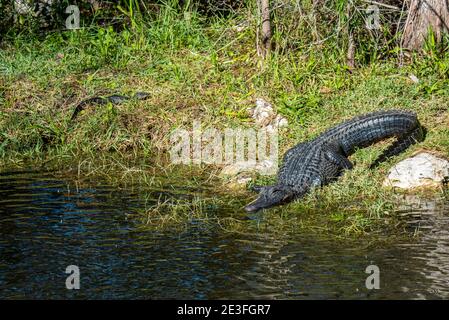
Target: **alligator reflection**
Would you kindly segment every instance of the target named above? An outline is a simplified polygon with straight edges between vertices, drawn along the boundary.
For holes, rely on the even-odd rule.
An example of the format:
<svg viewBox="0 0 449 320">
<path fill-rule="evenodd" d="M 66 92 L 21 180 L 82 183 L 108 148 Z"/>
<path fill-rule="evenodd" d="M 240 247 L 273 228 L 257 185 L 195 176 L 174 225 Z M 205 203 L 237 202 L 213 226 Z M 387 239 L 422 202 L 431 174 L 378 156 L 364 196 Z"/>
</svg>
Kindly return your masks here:
<svg viewBox="0 0 449 320">
<path fill-rule="evenodd" d="M 434 207 L 413 206 L 405 210 L 412 232 L 419 223 L 422 235 L 418 240 L 400 241 L 374 248 L 363 241 L 340 241 L 315 234 L 278 235 L 262 230 L 257 232 L 239 233 L 226 232 L 217 226 L 206 228 L 197 222 L 182 231 L 141 231 L 138 219 L 128 219 L 128 215 L 137 213 L 150 202 L 158 200 L 158 193 L 152 190 L 147 193 L 155 199 L 148 199 L 131 190 L 119 190 L 99 181 L 90 181 L 87 187 L 76 187 L 76 177 L 64 177 L 42 172 L 12 172 L 0 174 L 0 298 L 154 298 L 192 298 L 196 299 L 235 298 L 301 299 L 314 298 L 436 298 L 449 296 L 449 285 L 446 280 L 449 272 L 448 241 L 449 219 L 446 205 L 434 202 Z M 365 268 L 372 263 L 378 265 L 381 273 L 381 290 L 369 290 L 365 288 Z M 69 265 L 78 265 L 81 273 L 81 290 L 67 290 L 65 286 L 65 268 Z"/>
</svg>

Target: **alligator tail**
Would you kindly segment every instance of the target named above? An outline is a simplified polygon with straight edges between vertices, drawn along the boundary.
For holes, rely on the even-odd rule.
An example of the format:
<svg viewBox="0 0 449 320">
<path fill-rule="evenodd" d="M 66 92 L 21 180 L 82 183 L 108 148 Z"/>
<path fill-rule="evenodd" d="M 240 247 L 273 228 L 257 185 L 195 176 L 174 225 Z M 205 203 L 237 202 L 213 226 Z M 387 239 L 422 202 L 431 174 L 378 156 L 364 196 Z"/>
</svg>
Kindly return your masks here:
<svg viewBox="0 0 449 320">
<path fill-rule="evenodd" d="M 418 122 L 416 127 L 410 131 L 398 137 L 396 141 L 390 146 L 372 163 L 370 167 L 371 169 L 377 167 L 381 163 L 385 161 L 391 157 L 399 154 L 405 150 L 412 145 L 419 142 L 423 141 L 426 135 L 426 131 L 424 127 L 421 126 Z"/>
</svg>

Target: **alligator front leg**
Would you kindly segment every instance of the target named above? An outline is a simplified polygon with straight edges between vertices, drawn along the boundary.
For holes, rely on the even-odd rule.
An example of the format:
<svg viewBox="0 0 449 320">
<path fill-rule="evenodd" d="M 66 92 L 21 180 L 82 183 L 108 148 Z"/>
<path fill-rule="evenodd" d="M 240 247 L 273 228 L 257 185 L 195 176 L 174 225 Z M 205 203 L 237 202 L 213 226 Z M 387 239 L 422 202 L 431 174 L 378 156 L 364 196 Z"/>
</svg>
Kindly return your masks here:
<svg viewBox="0 0 449 320">
<path fill-rule="evenodd" d="M 343 169 L 350 170 L 353 168 L 353 164 L 350 162 L 348 158 L 344 156 L 340 153 L 334 148 L 327 148 L 324 152 L 325 158 L 332 163 L 336 165 L 340 168 Z"/>
</svg>

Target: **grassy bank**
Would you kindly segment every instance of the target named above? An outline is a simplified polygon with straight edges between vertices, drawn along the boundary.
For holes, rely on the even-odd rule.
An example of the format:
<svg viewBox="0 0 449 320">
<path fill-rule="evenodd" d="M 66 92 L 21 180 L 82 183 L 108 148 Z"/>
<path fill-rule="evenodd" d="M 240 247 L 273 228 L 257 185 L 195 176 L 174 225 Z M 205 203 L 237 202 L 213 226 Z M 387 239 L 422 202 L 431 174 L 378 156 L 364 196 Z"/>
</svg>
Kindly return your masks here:
<svg viewBox="0 0 449 320">
<path fill-rule="evenodd" d="M 191 128 L 193 120 L 200 120 L 204 127 L 222 128 L 254 125 L 247 111 L 259 96 L 270 101 L 289 122 L 289 126 L 281 131 L 280 154 L 299 141 L 312 138 L 328 127 L 359 114 L 375 110 L 397 108 L 415 111 L 428 131 L 426 141 L 370 172 L 367 167 L 386 144 L 358 151 L 352 159 L 357 165 L 354 171 L 346 173 L 340 181 L 309 196 L 303 201 L 268 212 L 265 217 L 286 225 L 295 220 L 298 225 L 313 224 L 350 233 L 373 230 L 394 216 L 394 204 L 399 198 L 394 192 L 380 188 L 386 170 L 395 162 L 422 148 L 449 155 L 449 54 L 443 46 L 427 45 L 424 52 L 399 68 L 394 48 L 378 50 L 360 41 L 356 57 L 357 68 L 349 73 L 345 58 L 345 36 L 326 37 L 327 30 L 315 30 L 325 41 L 310 45 L 313 35 L 307 32 L 307 21 L 290 26 L 291 16 L 274 18 L 276 45 L 270 57 L 265 60 L 258 56 L 255 50 L 257 21 L 253 17 L 254 8 L 247 8 L 225 18 L 205 18 L 193 10 L 178 11 L 166 5 L 150 19 L 118 32 L 110 28 L 89 27 L 73 31 L 54 32 L 39 36 L 27 33 L 16 34 L 3 41 L 0 56 L 0 164 L 5 167 L 35 164 L 60 168 L 77 167 L 81 172 L 101 174 L 122 172 L 129 181 L 151 185 L 154 164 L 168 173 L 186 169 L 167 164 L 166 159 L 170 146 L 169 133 L 176 128 Z M 118 106 L 92 107 L 83 112 L 74 123 L 68 123 L 76 103 L 92 95 L 131 94 L 137 91 L 150 92 L 150 98 L 144 101 L 131 101 Z M 226 205 L 226 186 L 216 177 L 219 167 L 187 168 L 187 170 L 206 170 L 223 197 L 222 205 Z M 251 193 L 242 192 L 238 207 L 251 198 Z M 186 217 L 199 209 L 194 205 L 184 210 Z M 418 77 L 419 83 L 411 81 L 410 74 Z M 170 212 L 165 204 L 158 211 Z"/>
</svg>

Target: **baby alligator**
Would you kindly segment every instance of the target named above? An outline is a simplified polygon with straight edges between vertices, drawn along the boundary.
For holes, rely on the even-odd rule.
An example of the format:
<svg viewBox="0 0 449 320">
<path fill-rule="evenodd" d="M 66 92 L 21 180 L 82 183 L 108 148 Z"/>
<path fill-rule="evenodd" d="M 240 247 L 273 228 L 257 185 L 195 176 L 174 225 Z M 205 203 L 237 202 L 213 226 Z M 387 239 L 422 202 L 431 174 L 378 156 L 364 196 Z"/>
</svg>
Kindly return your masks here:
<svg viewBox="0 0 449 320">
<path fill-rule="evenodd" d="M 371 113 L 354 118 L 328 130 L 312 140 L 298 144 L 285 153 L 282 165 L 278 173 L 278 182 L 271 186 L 260 186 L 252 188 L 260 194 L 257 199 L 245 207 L 245 211 L 252 212 L 290 202 L 303 196 L 313 188 L 323 186 L 335 180 L 345 170 L 353 169 L 353 165 L 347 158 L 359 148 L 363 148 L 390 137 L 397 137 L 396 141 L 383 152 L 372 164 L 371 168 L 376 166 L 383 161 L 392 156 L 399 154 L 411 145 L 424 139 L 425 133 L 418 120 L 415 113 L 397 110 L 390 110 Z"/>
<path fill-rule="evenodd" d="M 82 111 L 89 105 L 105 105 L 111 103 L 115 105 L 131 99 L 143 100 L 147 98 L 150 94 L 143 92 L 137 92 L 133 97 L 129 97 L 121 95 L 113 95 L 105 97 L 94 97 L 81 101 L 76 107 L 71 117 L 70 121 L 72 122 L 78 115 Z"/>
</svg>

